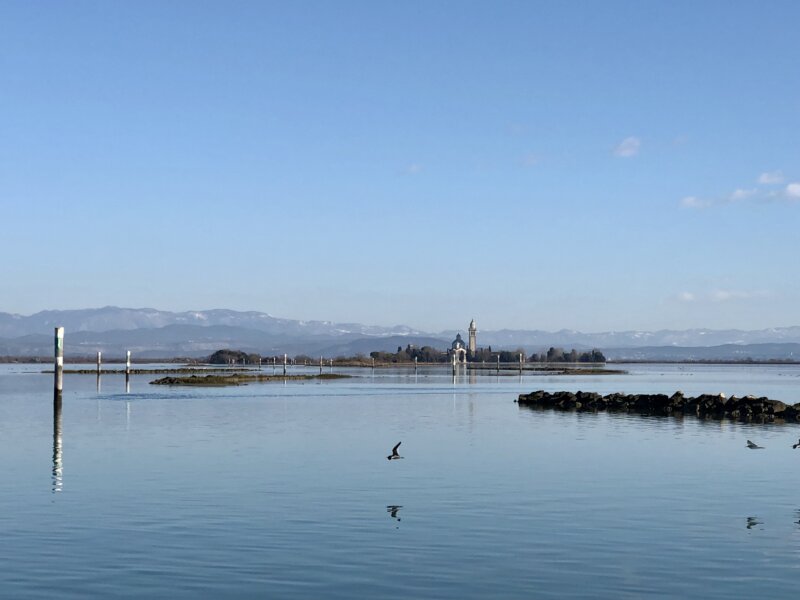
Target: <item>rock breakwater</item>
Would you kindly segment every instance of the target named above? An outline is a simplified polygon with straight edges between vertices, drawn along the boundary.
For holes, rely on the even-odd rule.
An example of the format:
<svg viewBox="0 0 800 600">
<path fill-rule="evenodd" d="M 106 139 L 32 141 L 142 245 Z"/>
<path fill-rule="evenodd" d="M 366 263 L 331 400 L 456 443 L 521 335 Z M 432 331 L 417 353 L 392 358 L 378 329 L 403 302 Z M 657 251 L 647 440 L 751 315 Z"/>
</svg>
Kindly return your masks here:
<svg viewBox="0 0 800 600">
<path fill-rule="evenodd" d="M 522 406 L 560 410 L 632 412 L 649 415 L 695 415 L 702 418 L 725 418 L 752 421 L 769 422 L 779 420 L 798 422 L 800 415 L 800 404 L 788 405 L 780 401 L 762 397 L 749 396 L 741 397 L 732 396 L 728 398 L 723 394 L 703 394 L 695 397 L 685 396 L 680 390 L 669 396 L 665 394 L 632 394 L 614 393 L 603 395 L 593 392 L 548 392 L 540 390 L 527 394 L 521 394 L 517 401 Z"/>
</svg>

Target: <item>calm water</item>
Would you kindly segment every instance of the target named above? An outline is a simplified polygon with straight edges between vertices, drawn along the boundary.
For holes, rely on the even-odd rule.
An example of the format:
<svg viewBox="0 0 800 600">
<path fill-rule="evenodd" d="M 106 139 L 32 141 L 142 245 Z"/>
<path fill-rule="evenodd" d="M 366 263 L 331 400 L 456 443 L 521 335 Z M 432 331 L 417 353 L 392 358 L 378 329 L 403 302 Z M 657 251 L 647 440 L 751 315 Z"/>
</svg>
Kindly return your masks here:
<svg viewBox="0 0 800 600">
<path fill-rule="evenodd" d="M 237 388 L 171 389 L 147 385 L 153 376 L 134 376 L 127 394 L 123 376 L 104 376 L 98 393 L 94 376 L 65 376 L 62 415 L 54 420 L 51 375 L 38 374 L 39 366 L 0 366 L 0 596 L 12 598 L 155 597 L 395 598 L 652 597 L 795 597 L 800 583 L 800 452 L 790 448 L 800 435 L 798 425 L 754 425 L 686 419 L 530 411 L 512 402 L 519 393 L 537 389 L 648 392 L 755 394 L 800 403 L 800 367 L 629 367 L 630 375 L 597 377 L 483 376 L 453 380 L 445 371 L 353 371 L 359 378 L 325 383 L 256 384 Z M 401 440 L 402 461 L 386 461 L 392 446 Z M 745 439 L 757 440 L 766 450 L 747 451 Z"/>
</svg>

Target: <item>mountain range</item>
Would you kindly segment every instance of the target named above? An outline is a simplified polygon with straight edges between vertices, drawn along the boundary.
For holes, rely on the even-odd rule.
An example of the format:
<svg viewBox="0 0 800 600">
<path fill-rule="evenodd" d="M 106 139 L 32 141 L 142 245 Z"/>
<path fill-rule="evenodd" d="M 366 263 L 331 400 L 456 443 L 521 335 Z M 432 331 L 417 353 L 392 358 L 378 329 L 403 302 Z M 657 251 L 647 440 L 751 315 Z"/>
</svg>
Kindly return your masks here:
<svg viewBox="0 0 800 600">
<path fill-rule="evenodd" d="M 445 349 L 458 331 L 425 332 L 403 325 L 388 327 L 325 321 L 305 321 L 280 318 L 261 312 L 218 309 L 199 311 L 174 312 L 146 309 L 108 307 L 94 309 L 42 311 L 28 316 L 0 312 L 0 356 L 48 356 L 52 351 L 54 326 L 64 326 L 66 331 L 65 355 L 89 356 L 101 349 L 107 357 L 122 356 L 127 349 L 142 358 L 193 357 L 205 356 L 221 348 L 231 348 L 268 355 L 287 353 L 291 355 L 332 356 L 367 354 L 372 350 L 393 351 L 408 344 Z M 720 330 L 704 329 L 586 333 L 572 330 L 549 331 L 504 329 L 478 332 L 478 346 L 510 350 L 522 348 L 529 352 L 539 352 L 552 346 L 580 350 L 599 348 L 610 358 L 627 358 L 677 360 L 700 357 L 707 359 L 753 358 L 758 360 L 774 358 L 792 358 L 800 356 L 800 326 L 757 330 Z"/>
</svg>

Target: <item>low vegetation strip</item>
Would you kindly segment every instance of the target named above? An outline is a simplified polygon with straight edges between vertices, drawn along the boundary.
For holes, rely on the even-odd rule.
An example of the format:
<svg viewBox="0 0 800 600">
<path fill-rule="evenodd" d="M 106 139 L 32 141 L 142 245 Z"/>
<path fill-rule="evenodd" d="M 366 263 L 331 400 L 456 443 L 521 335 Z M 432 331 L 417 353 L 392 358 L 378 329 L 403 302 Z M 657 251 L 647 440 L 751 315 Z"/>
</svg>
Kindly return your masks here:
<svg viewBox="0 0 800 600">
<path fill-rule="evenodd" d="M 752 396 L 727 398 L 724 394 L 705 394 L 695 397 L 686 396 L 679 391 L 670 396 L 663 394 L 631 394 L 613 393 L 604 396 L 593 392 L 548 392 L 540 390 L 527 394 L 521 394 L 517 401 L 521 406 L 562 410 L 635 412 L 648 415 L 694 415 L 705 418 L 725 418 L 769 422 L 777 420 L 796 422 L 800 421 L 800 404 L 789 405 L 777 400 Z"/>
<path fill-rule="evenodd" d="M 195 375 L 187 377 L 166 377 L 149 382 L 154 385 L 202 386 L 231 386 L 262 382 L 308 380 L 325 380 L 349 378 L 349 375 L 339 374 L 289 375 L 266 375 L 240 374 L 199 376 Z"/>
</svg>

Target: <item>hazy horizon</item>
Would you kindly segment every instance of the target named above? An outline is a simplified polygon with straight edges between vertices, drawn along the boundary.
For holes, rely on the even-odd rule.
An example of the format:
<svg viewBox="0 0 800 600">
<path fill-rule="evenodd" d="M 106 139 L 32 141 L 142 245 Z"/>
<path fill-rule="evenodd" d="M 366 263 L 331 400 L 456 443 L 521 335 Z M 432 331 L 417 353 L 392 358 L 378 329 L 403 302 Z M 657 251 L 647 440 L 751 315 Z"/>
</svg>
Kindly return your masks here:
<svg viewBox="0 0 800 600">
<path fill-rule="evenodd" d="M 0 313 L 17 315 L 23 317 L 29 317 L 44 312 L 87 311 L 110 309 L 137 311 L 143 310 L 181 314 L 204 313 L 214 311 L 231 311 L 239 313 L 253 313 L 266 314 L 276 319 L 303 322 L 315 322 L 337 324 L 352 324 L 385 328 L 400 327 L 407 327 L 422 334 L 448 334 L 454 331 L 467 332 L 469 320 L 451 327 L 441 327 L 437 329 L 425 329 L 409 323 L 376 323 L 359 320 L 339 321 L 317 317 L 301 318 L 289 317 L 259 310 L 240 310 L 223 307 L 196 309 L 169 310 L 151 306 L 142 306 L 138 307 L 107 305 L 93 307 L 84 307 L 73 309 L 65 309 L 51 308 L 29 313 L 16 313 L 9 311 L 0 310 Z M 635 328 L 623 330 L 582 330 L 572 327 L 537 328 L 536 330 L 553 332 L 566 331 L 574 331 L 587 334 L 595 334 L 618 332 L 631 332 L 686 331 L 694 329 L 705 330 L 733 330 L 754 331 L 800 327 L 797 323 L 759 328 L 747 329 L 734 327 L 724 328 L 697 327 L 693 328 L 665 328 L 648 330 Z M 511 325 L 496 327 L 481 326 L 481 320 L 475 318 L 479 331 L 500 331 L 504 330 L 533 331 L 535 329 Z"/>
<path fill-rule="evenodd" d="M 0 277 L 6 291 L 0 310 L 27 315 L 50 307 L 153 306 L 178 312 L 191 305 L 269 312 L 282 318 L 405 325 L 427 331 L 459 329 L 474 316 L 482 329 L 613 331 L 705 328 L 753 330 L 797 324 L 800 287 L 795 265 L 800 186 L 800 74 L 795 30 L 800 14 L 798 2 L 748 3 L 402 3 L 133 3 L 9 1 L 0 5 L 0 70 L 4 84 L 0 146 Z"/>
</svg>

